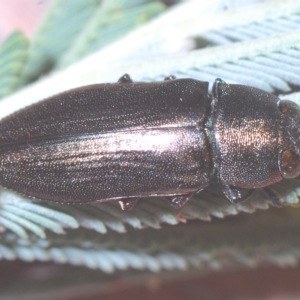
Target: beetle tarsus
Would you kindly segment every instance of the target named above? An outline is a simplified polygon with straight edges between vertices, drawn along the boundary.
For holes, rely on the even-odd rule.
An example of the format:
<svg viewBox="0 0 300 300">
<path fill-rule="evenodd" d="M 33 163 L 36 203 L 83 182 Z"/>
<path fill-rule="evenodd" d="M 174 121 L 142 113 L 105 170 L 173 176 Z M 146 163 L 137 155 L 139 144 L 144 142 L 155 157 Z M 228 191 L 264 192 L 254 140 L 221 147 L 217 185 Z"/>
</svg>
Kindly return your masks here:
<svg viewBox="0 0 300 300">
<path fill-rule="evenodd" d="M 130 75 L 126 73 L 127 74 L 125 74 L 121 77 L 119 78 L 118 82 L 121 83 L 133 83 L 133 81 L 130 76 Z"/>
<path fill-rule="evenodd" d="M 178 196 L 167 198 L 168 203 L 173 207 L 176 209 L 180 209 L 181 208 L 190 200 L 194 193 L 190 194 L 181 196 Z"/>
<path fill-rule="evenodd" d="M 270 202 L 271 202 L 273 206 L 278 207 L 282 207 L 284 203 L 284 200 L 277 195 L 274 191 L 266 187 L 262 189 L 265 194 L 268 198 Z"/>
<path fill-rule="evenodd" d="M 223 192 L 228 199 L 233 203 L 235 204 L 248 200 L 253 194 L 255 190 L 254 189 L 248 190 L 248 192 L 244 195 L 242 195 L 241 190 L 240 188 L 235 187 L 228 184 L 223 184 Z"/>
<path fill-rule="evenodd" d="M 168 76 L 164 78 L 165 81 L 172 80 L 176 79 L 176 76 L 172 75 Z"/>
<path fill-rule="evenodd" d="M 220 78 L 216 78 L 215 81 L 215 83 L 220 84 L 226 84 L 226 82 Z"/>
<path fill-rule="evenodd" d="M 123 199 L 122 199 L 118 201 L 122 210 L 126 211 L 130 210 L 135 206 L 139 199 L 140 198 L 125 198 Z"/>
</svg>

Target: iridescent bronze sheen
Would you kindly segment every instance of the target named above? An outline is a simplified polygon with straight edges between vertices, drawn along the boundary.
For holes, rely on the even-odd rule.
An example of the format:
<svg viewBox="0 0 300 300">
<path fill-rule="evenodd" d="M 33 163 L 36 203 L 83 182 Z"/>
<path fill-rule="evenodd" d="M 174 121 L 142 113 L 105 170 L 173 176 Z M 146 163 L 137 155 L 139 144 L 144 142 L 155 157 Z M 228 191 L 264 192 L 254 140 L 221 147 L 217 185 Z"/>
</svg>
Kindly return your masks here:
<svg viewBox="0 0 300 300">
<path fill-rule="evenodd" d="M 169 76 L 164 82 L 142 83 L 134 83 L 126 73 L 116 84 L 101 84 L 82 87 L 59 94 L 19 111 L 0 121 L 0 185 L 31 197 L 64 203 L 84 203 L 97 201 L 122 200 L 122 208 L 132 208 L 140 197 L 166 196 L 174 207 L 179 208 L 195 193 L 200 191 L 210 184 L 212 178 L 217 177 L 227 197 L 234 202 L 244 200 L 240 188 L 253 189 L 265 187 L 287 177 L 290 169 L 293 177 L 299 175 L 299 109 L 288 102 L 281 105 L 278 97 L 255 88 L 239 85 L 231 85 L 219 80 L 215 82 L 212 95 L 208 94 L 208 83 L 191 79 L 175 79 Z"/>
</svg>

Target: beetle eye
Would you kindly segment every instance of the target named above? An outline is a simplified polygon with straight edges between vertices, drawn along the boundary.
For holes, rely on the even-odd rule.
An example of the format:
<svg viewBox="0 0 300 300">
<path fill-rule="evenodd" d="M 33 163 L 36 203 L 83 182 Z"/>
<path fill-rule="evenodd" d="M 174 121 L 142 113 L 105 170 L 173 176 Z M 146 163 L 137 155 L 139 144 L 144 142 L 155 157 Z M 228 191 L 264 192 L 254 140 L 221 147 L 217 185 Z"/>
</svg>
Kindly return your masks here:
<svg viewBox="0 0 300 300">
<path fill-rule="evenodd" d="M 300 159 L 299 155 L 295 154 L 294 152 L 289 150 L 286 150 L 282 152 L 280 160 L 280 166 L 281 172 L 284 178 L 293 178 L 297 177 L 300 173 Z"/>
<path fill-rule="evenodd" d="M 287 100 L 280 100 L 278 103 L 278 107 L 281 112 L 281 113 L 291 115 L 298 115 L 300 113 L 299 106 L 295 103 L 293 101 Z"/>
</svg>

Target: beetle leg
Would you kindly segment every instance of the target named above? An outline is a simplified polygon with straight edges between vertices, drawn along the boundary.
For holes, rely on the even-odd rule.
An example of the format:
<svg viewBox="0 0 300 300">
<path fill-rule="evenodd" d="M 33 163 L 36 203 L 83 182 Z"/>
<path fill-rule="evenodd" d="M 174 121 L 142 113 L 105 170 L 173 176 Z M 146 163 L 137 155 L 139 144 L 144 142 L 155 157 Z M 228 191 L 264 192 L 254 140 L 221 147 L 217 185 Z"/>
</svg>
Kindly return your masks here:
<svg viewBox="0 0 300 300">
<path fill-rule="evenodd" d="M 228 184 L 223 184 L 223 189 L 222 187 L 223 192 L 228 199 L 234 204 L 242 202 L 250 198 L 254 192 L 256 190 L 254 189 L 248 190 L 248 192 L 244 195 L 242 195 L 241 190 L 240 188 L 235 187 Z"/>
<path fill-rule="evenodd" d="M 133 83 L 133 81 L 130 76 L 130 75 L 126 73 L 127 74 L 125 74 L 121 77 L 119 78 L 118 82 L 121 83 Z"/>
<path fill-rule="evenodd" d="M 195 193 L 190 193 L 192 194 L 182 195 L 183 196 L 168 197 L 167 200 L 170 205 L 176 209 L 180 209 L 181 208 L 191 199 L 194 194 Z"/>
<path fill-rule="evenodd" d="M 164 78 L 165 81 L 169 80 L 173 80 L 177 78 L 173 75 L 171 75 Z"/>
<path fill-rule="evenodd" d="M 122 210 L 126 210 L 126 211 L 130 210 L 135 206 L 139 199 L 140 198 L 125 198 L 123 199 L 122 199 L 118 201 L 120 205 Z"/>
<path fill-rule="evenodd" d="M 282 207 L 282 206 L 284 203 L 283 199 L 282 199 L 279 197 L 278 196 L 275 192 L 267 187 L 261 189 L 263 190 L 263 191 L 273 205 L 274 206 L 278 207 Z"/>
</svg>

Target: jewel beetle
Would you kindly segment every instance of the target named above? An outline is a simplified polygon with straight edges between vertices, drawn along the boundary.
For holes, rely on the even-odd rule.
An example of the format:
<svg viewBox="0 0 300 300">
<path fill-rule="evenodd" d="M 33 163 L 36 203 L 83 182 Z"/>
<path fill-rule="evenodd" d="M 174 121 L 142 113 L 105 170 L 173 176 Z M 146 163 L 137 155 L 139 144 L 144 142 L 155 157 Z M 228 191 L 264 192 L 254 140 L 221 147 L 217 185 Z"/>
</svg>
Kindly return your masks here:
<svg viewBox="0 0 300 300">
<path fill-rule="evenodd" d="M 0 185 L 30 197 L 62 203 L 82 203 L 118 200 L 124 210 L 132 208 L 139 198 L 163 196 L 176 208 L 180 208 L 194 195 L 209 185 L 216 177 L 226 197 L 234 203 L 247 199 L 255 189 L 264 189 L 276 205 L 277 199 L 267 187 L 285 178 L 294 178 L 300 174 L 300 109 L 294 102 L 283 100 L 272 94 L 250 86 L 226 83 L 218 78 L 214 83 L 212 93 L 208 93 L 208 82 L 191 79 L 176 79 L 171 76 L 160 82 L 133 82 L 128 74 L 124 74 L 117 83 L 92 85 L 77 88 L 59 94 L 25 108 L 0 121 Z"/>
</svg>

